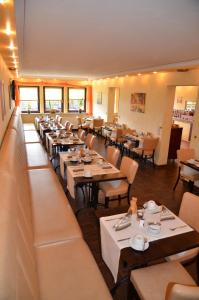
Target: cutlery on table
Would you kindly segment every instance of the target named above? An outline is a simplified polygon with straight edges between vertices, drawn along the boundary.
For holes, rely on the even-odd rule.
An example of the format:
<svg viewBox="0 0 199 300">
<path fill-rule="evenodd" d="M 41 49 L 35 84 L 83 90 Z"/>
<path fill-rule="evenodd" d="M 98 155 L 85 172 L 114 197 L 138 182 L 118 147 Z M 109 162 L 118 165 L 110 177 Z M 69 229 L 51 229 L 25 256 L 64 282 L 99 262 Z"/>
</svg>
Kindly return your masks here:
<svg viewBox="0 0 199 300">
<path fill-rule="evenodd" d="M 178 226 L 171 228 L 169 228 L 169 230 L 174 231 L 178 229 L 187 227 L 187 225 L 180 225 L 182 226 Z"/>
<path fill-rule="evenodd" d="M 132 237 L 128 237 L 126 238 L 125 238 L 117 240 L 117 242 L 128 240 Z"/>
</svg>

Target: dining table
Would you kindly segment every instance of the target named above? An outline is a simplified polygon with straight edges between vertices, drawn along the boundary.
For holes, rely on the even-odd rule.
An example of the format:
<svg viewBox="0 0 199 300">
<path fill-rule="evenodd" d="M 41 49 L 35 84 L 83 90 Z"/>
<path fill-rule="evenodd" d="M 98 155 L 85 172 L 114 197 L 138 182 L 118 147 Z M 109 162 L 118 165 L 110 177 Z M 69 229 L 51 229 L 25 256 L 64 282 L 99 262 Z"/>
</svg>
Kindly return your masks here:
<svg viewBox="0 0 199 300">
<path fill-rule="evenodd" d="M 111 164 L 104 159 L 100 154 L 93 150 L 86 149 L 85 152 L 86 152 L 82 157 L 79 150 L 73 152 L 69 151 L 65 153 L 59 153 L 60 157 L 60 168 L 63 179 L 66 177 L 67 183 L 67 188 L 71 196 L 76 199 L 77 195 L 77 191 L 79 187 L 89 186 L 91 190 L 91 193 L 87 202 L 90 207 L 97 208 L 98 202 L 99 183 L 102 182 L 109 181 L 126 179 L 126 175 L 124 175 L 121 171 Z M 78 158 L 74 161 L 74 157 Z"/>
<path fill-rule="evenodd" d="M 199 233 L 197 232 L 172 212 L 166 207 L 162 205 L 159 206 L 159 211 L 152 213 L 148 211 L 144 211 L 144 220 L 137 217 L 137 213 L 130 216 L 130 225 L 122 230 L 116 230 L 114 226 L 120 222 L 122 218 L 126 217 L 126 213 L 119 214 L 102 217 L 100 217 L 100 226 L 101 244 L 102 258 L 112 273 L 115 283 L 115 289 L 122 282 L 126 281 L 128 284 L 130 281 L 130 274 L 133 269 L 144 267 L 159 260 L 164 260 L 165 257 L 191 249 L 199 246 Z M 142 251 L 134 250 L 132 242 L 137 233 L 143 235 L 148 244 L 148 247 Z M 161 228 L 160 232 L 156 234 L 149 231 L 149 224 L 155 223 L 161 222 Z"/>
<path fill-rule="evenodd" d="M 54 131 L 56 132 L 53 131 L 46 133 L 46 147 L 49 153 L 52 157 L 56 155 L 58 151 L 66 151 L 70 148 L 73 147 L 82 146 L 86 143 L 80 139 L 77 135 L 62 129 L 63 130 Z"/>
</svg>

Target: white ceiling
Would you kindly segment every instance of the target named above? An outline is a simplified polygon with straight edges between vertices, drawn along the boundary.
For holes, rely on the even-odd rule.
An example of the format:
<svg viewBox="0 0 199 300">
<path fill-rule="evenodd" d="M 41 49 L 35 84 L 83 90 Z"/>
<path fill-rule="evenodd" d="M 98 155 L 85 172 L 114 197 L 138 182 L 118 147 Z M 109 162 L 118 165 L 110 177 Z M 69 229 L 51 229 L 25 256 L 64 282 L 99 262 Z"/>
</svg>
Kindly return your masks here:
<svg viewBox="0 0 199 300">
<path fill-rule="evenodd" d="M 120 75 L 140 71 L 199 65 L 199 0 L 194 0 L 15 0 L 16 22 L 21 76 L 68 78 L 91 79 L 114 75 Z"/>
</svg>

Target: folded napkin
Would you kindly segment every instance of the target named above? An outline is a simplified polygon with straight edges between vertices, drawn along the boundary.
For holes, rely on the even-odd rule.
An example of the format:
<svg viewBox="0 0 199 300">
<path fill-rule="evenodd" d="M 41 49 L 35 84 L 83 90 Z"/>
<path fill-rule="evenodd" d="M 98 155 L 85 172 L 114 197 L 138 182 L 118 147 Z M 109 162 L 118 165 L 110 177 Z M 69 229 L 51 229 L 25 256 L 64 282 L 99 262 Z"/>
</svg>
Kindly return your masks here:
<svg viewBox="0 0 199 300">
<path fill-rule="evenodd" d="M 103 166 L 102 169 L 112 169 L 112 166 Z"/>
<path fill-rule="evenodd" d="M 84 169 L 73 169 L 73 172 L 79 172 L 84 171 Z"/>
</svg>

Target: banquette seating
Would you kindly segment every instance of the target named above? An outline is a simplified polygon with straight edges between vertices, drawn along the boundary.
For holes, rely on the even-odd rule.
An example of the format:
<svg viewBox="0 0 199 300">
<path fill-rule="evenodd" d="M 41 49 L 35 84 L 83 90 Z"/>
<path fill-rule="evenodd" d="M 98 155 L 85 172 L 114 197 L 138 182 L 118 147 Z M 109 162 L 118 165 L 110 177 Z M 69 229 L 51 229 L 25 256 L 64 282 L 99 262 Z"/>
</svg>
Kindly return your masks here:
<svg viewBox="0 0 199 300">
<path fill-rule="evenodd" d="M 73 212 L 57 177 L 54 172 L 40 143 L 25 143 L 23 126 L 20 113 L 17 109 L 13 114 L 0 149 L 0 247 L 0 299 L 37 300 L 60 300 L 64 299 L 85 300 L 93 299 L 98 300 L 112 299 L 108 289 L 88 247 L 82 236 L 80 228 Z"/>
</svg>

